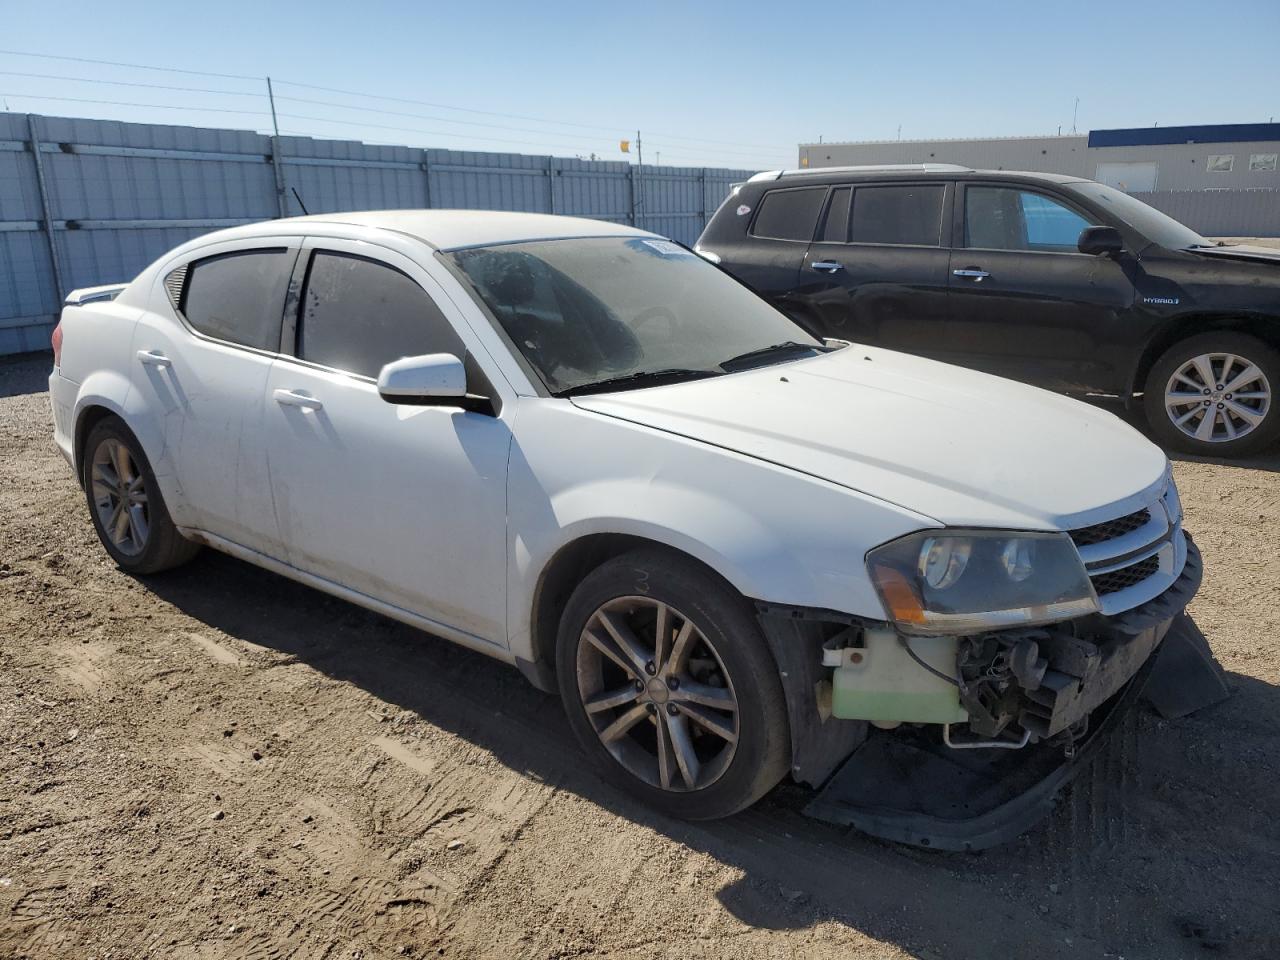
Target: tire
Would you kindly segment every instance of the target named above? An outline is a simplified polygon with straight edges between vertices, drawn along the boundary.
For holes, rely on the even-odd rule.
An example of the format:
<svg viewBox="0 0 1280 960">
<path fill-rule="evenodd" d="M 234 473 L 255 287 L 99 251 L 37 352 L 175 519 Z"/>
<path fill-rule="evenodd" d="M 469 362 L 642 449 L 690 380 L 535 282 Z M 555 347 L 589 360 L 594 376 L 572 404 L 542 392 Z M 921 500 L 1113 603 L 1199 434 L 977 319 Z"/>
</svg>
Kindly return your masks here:
<svg viewBox="0 0 1280 960">
<path fill-rule="evenodd" d="M 83 447 L 81 476 L 92 523 L 106 551 L 120 568 L 131 574 L 142 575 L 160 572 L 186 563 L 199 552 L 200 546 L 183 538 L 171 520 L 152 470 L 135 436 L 117 416 L 107 416 L 92 427 Z M 124 482 L 114 482 L 120 466 L 125 470 Z M 127 498 L 130 509 L 122 512 L 116 507 Z M 114 526 L 111 517 L 120 517 L 120 527 Z"/>
<path fill-rule="evenodd" d="M 1195 335 L 1172 346 L 1154 365 L 1145 383 L 1144 410 L 1152 433 L 1165 447 L 1203 456 L 1232 458 L 1256 454 L 1280 440 L 1280 408 L 1276 407 L 1280 389 L 1280 352 L 1257 338 L 1230 330 Z M 1237 384 L 1235 391 L 1217 388 L 1231 386 L 1234 380 Z M 1213 382 L 1204 384 L 1205 376 L 1211 372 Z M 1251 377 L 1248 383 L 1239 382 L 1242 374 Z M 1209 426 L 1204 425 L 1210 414 L 1215 419 Z M 1226 379 L 1222 378 L 1223 366 L 1228 365 Z M 1181 426 L 1174 419 L 1188 417 Z M 1256 368 L 1257 377 L 1245 372 Z"/>
<path fill-rule="evenodd" d="M 643 549 L 614 558 L 587 575 L 571 595 L 560 622 L 557 647 L 558 683 L 569 721 L 585 752 L 609 781 L 669 816 L 693 820 L 723 818 L 752 804 L 777 784 L 789 768 L 790 737 L 780 676 L 749 603 L 720 578 L 688 558 L 660 549 Z M 654 651 L 660 617 L 666 617 L 667 657 Z"/>
</svg>

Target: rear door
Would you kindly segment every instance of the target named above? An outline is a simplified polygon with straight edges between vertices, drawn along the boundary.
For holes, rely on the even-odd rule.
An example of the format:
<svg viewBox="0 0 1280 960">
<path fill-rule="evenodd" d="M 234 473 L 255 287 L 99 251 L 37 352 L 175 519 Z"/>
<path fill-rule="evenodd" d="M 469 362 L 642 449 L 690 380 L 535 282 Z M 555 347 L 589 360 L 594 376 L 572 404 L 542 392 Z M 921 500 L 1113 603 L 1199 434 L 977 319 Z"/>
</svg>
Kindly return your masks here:
<svg viewBox="0 0 1280 960">
<path fill-rule="evenodd" d="M 736 208 L 738 216 L 749 218 L 746 237 L 722 251 L 724 267 L 770 302 L 789 312 L 805 252 L 813 236 L 828 190 L 824 185 L 774 188 L 763 194 L 752 208 L 744 202 Z"/>
<path fill-rule="evenodd" d="M 163 421 L 163 450 L 156 459 L 158 471 L 170 472 L 178 493 L 171 510 L 178 525 L 200 529 L 275 557 L 281 552 L 267 476 L 261 402 L 272 361 L 279 351 L 287 287 L 301 241 L 294 236 L 219 243 L 168 266 L 161 279 L 167 296 L 153 300 L 158 305 L 167 302 L 169 315 L 147 311 L 135 326 L 131 360 L 137 366 L 132 381 L 142 401 Z"/>
<path fill-rule="evenodd" d="M 818 235 L 805 256 L 795 294 L 819 321 L 821 334 L 928 355 L 936 352 L 941 328 L 946 321 L 949 253 L 943 244 L 951 185 L 941 182 L 890 183 L 833 185 Z"/>
<path fill-rule="evenodd" d="M 981 182 L 960 184 L 950 278 L 950 322 L 946 359 L 983 370 L 1061 391 L 1118 393 L 1126 389 L 1128 371 L 1117 368 L 1108 358 L 1115 354 L 1107 345 L 1120 335 L 1124 316 L 1134 303 L 1135 289 L 1127 269 L 1132 269 L 1132 260 L 1082 254 L 1075 247 L 1081 230 L 1101 221 L 1066 198 L 1039 187 Z"/>
</svg>

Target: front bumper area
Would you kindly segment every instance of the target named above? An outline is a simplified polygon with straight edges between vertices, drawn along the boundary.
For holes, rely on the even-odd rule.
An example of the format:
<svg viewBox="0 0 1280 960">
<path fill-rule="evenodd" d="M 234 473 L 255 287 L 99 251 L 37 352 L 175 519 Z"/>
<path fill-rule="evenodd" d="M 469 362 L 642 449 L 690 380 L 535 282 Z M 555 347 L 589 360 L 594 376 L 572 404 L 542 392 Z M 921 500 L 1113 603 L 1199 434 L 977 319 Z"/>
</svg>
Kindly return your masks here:
<svg viewBox="0 0 1280 960">
<path fill-rule="evenodd" d="M 966 683 L 961 695 L 969 723 L 951 723 L 946 739 L 938 723 L 908 723 L 886 731 L 863 720 L 843 720 L 821 710 L 822 688 L 829 671 L 815 665 L 814 647 L 836 643 L 869 626 L 847 620 L 821 626 L 822 612 L 762 610 L 762 619 L 782 672 L 792 726 L 794 779 L 822 788 L 805 810 L 808 815 L 900 842 L 952 850 L 980 849 L 1011 840 L 1051 811 L 1057 794 L 1109 738 L 1108 731 L 1132 708 L 1150 681 L 1152 703 L 1166 716 L 1178 716 L 1225 698 L 1227 690 L 1205 639 L 1183 610 L 1199 588 L 1202 570 L 1199 553 L 1188 537 L 1185 566 L 1174 583 L 1159 596 L 1127 612 L 1109 617 L 1098 615 L 1044 628 L 961 639 L 958 668 Z M 1038 669 L 1030 670 L 1015 654 L 1025 643 L 1035 646 Z M 987 746 L 997 744 L 1020 749 L 953 749 L 955 744 Z M 966 644 L 973 660 L 965 665 Z"/>
</svg>

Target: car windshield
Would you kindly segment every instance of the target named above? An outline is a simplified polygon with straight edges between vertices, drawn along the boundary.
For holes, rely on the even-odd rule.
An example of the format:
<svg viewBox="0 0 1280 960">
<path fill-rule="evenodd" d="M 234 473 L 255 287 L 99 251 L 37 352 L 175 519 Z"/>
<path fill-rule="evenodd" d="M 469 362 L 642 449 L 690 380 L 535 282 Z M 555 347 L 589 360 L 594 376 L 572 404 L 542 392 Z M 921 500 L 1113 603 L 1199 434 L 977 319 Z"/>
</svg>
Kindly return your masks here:
<svg viewBox="0 0 1280 960">
<path fill-rule="evenodd" d="M 744 367 L 808 356 L 827 348 L 794 322 L 720 270 L 670 240 L 639 237 L 542 240 L 468 249 L 447 254 L 472 283 L 477 294 L 553 394 L 625 389 L 717 375 Z"/>
<path fill-rule="evenodd" d="M 1110 209 L 1115 215 L 1154 243 L 1169 249 L 1184 249 L 1216 245 L 1179 222 L 1154 208 L 1118 190 L 1097 182 L 1087 181 L 1070 184 L 1074 190 L 1085 197 Z"/>
</svg>

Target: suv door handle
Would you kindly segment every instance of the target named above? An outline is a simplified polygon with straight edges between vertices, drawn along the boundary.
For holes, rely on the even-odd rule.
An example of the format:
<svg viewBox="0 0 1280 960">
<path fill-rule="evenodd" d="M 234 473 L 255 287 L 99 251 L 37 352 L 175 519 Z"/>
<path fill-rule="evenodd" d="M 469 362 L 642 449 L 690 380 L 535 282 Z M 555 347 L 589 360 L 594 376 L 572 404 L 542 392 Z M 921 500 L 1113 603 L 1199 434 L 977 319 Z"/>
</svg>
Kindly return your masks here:
<svg viewBox="0 0 1280 960">
<path fill-rule="evenodd" d="M 843 265 L 837 262 L 831 261 L 815 261 L 811 263 L 811 269 L 822 272 L 833 273 L 843 269 Z"/>
<path fill-rule="evenodd" d="M 172 365 L 170 359 L 159 352 L 154 350 L 149 351 L 140 349 L 137 353 L 138 360 L 145 365 L 149 365 L 159 367 L 168 367 Z"/>
<path fill-rule="evenodd" d="M 966 269 L 957 269 L 953 271 L 953 275 L 958 277 L 971 278 L 976 282 L 980 282 L 981 280 L 990 276 L 989 272 L 978 269 L 970 268 Z"/>
<path fill-rule="evenodd" d="M 278 388 L 273 391 L 273 395 L 276 402 L 284 406 L 293 406 L 315 411 L 323 408 L 323 402 L 307 394 L 286 388 Z"/>
</svg>

